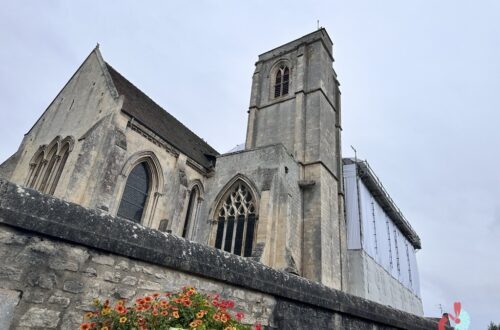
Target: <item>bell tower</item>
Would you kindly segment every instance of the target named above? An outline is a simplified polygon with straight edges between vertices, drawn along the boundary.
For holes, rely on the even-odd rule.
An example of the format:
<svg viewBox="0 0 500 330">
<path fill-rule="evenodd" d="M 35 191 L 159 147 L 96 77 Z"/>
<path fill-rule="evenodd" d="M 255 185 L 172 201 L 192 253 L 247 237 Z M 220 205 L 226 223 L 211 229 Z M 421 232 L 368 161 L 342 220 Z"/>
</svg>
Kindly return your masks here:
<svg viewBox="0 0 500 330">
<path fill-rule="evenodd" d="M 264 53 L 259 56 L 253 77 L 245 148 L 248 150 L 274 144 L 283 144 L 299 165 L 301 169 L 298 181 L 302 193 L 303 229 L 301 234 L 302 244 L 302 276 L 342 290 L 344 279 L 342 274 L 346 272 L 346 238 L 343 211 L 343 199 L 341 178 L 340 93 L 337 77 L 333 69 L 332 42 L 324 28 Z"/>
</svg>

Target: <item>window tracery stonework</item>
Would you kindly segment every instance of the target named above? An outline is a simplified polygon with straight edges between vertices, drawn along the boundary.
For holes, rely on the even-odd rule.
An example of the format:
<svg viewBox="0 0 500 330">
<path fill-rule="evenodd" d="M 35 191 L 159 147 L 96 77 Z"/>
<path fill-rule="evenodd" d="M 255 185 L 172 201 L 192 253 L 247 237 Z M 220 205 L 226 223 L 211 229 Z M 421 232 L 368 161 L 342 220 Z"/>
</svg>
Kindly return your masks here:
<svg viewBox="0 0 500 330">
<path fill-rule="evenodd" d="M 242 181 L 237 181 L 229 190 L 221 201 L 217 209 L 215 247 L 234 254 L 246 257 L 251 256 L 255 233 L 256 222 L 257 220 L 256 203 L 255 198 L 247 185 Z"/>
<path fill-rule="evenodd" d="M 275 75 L 274 88 L 274 96 L 275 98 L 283 96 L 288 95 L 289 89 L 289 76 L 290 74 L 288 66 L 282 64 L 278 69 Z"/>
</svg>

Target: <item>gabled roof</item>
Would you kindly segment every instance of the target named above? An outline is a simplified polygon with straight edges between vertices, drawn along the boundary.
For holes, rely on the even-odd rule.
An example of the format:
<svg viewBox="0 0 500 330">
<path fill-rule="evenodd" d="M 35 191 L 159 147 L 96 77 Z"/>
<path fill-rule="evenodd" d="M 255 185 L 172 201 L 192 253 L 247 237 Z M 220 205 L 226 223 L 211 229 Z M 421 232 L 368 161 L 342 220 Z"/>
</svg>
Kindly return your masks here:
<svg viewBox="0 0 500 330">
<path fill-rule="evenodd" d="M 119 94 L 124 96 L 124 102 L 122 111 L 131 116 L 177 149 L 203 166 L 208 169 L 213 165 L 211 159 L 220 154 L 206 142 L 190 130 L 130 82 L 106 62 L 107 69 Z"/>
</svg>

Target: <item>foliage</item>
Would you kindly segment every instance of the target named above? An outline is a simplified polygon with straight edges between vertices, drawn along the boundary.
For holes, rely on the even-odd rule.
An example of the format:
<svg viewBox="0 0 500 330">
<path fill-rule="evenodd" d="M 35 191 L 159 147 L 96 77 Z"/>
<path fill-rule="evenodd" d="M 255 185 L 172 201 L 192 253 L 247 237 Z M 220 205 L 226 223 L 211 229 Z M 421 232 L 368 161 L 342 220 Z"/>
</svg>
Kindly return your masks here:
<svg viewBox="0 0 500 330">
<path fill-rule="evenodd" d="M 85 322 L 81 324 L 80 330 L 142 330 L 151 329 L 160 330 L 174 328 L 201 330 L 251 330 L 250 326 L 243 325 L 241 321 L 244 317 L 243 313 L 231 311 L 234 307 L 234 301 L 220 299 L 218 295 L 211 296 L 207 294 L 198 292 L 194 287 L 184 287 L 180 292 L 173 294 L 169 293 L 163 294 L 155 293 L 136 299 L 133 305 L 129 306 L 122 300 L 117 301 L 113 307 L 108 300 L 102 302 L 96 299 L 94 303 L 98 310 L 85 314 Z M 257 325 L 255 329 L 261 329 L 261 325 Z"/>
<path fill-rule="evenodd" d="M 500 330 L 500 324 L 496 325 L 492 322 L 491 321 L 489 327 L 488 325 L 488 330 Z"/>
</svg>

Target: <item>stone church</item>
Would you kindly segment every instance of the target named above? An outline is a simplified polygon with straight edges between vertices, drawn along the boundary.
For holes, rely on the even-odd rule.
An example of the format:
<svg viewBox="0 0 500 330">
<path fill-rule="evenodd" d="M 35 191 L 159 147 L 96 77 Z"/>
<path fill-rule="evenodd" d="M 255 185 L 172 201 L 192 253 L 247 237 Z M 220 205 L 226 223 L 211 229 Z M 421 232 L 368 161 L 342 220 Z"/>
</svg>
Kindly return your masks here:
<svg viewBox="0 0 500 330">
<path fill-rule="evenodd" d="M 333 67 L 332 41 L 325 29 L 320 29 L 260 55 L 252 78 L 246 140 L 241 150 L 220 154 L 136 87 L 104 60 L 98 47 L 92 51 L 23 139 L 18 151 L 0 166 L 0 176 L 13 182 L 79 205 L 216 248 L 313 281 L 419 315 L 423 315 L 414 253 L 421 246 L 417 235 L 390 198 L 365 162 L 341 157 L 341 108 L 339 82 Z M 369 201 L 362 208 L 361 201 Z"/>
</svg>

